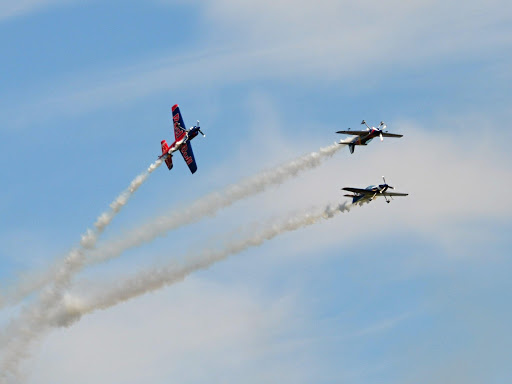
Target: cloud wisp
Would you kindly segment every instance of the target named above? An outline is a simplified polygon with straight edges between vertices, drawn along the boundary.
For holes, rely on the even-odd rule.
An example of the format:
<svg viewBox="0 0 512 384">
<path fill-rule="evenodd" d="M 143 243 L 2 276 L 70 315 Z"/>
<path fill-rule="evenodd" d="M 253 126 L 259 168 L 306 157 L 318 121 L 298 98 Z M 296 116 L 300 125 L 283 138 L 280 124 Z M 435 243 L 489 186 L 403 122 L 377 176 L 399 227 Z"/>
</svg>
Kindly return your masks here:
<svg viewBox="0 0 512 384">
<path fill-rule="evenodd" d="M 178 88 L 214 87 L 243 82 L 249 84 L 260 79 L 271 79 L 281 82 L 315 82 L 352 81 L 369 72 L 388 76 L 400 71 L 409 71 L 413 68 L 428 70 L 431 65 L 458 60 L 464 63 L 470 58 L 478 59 L 481 55 L 506 50 L 510 44 L 510 34 L 503 26 L 508 24 L 507 13 L 500 11 L 509 4 L 503 0 L 494 0 L 486 3 L 486 12 L 482 12 L 480 2 L 473 0 L 465 2 L 464 7 L 453 1 L 420 1 L 413 4 L 395 1 L 385 6 L 375 0 L 354 6 L 352 2 L 323 0 L 315 3 L 300 1 L 291 9 L 287 0 L 238 2 L 233 0 L 201 3 L 205 41 L 188 52 L 186 48 L 177 56 L 165 51 L 158 57 L 149 58 L 125 66 L 86 72 L 76 77 L 54 78 L 44 88 L 34 88 L 17 100 L 10 100 L 0 112 L 4 117 L 4 127 L 30 127 L 34 121 L 71 116 L 133 102 L 142 98 Z M 51 3 L 51 0 L 24 0 L 35 3 Z M 368 52 L 378 59 L 378 65 L 368 58 Z M 217 41 L 230 41 L 220 46 Z"/>
<path fill-rule="evenodd" d="M 36 12 L 37 11 L 54 6 L 61 5 L 72 2 L 72 0 L 5 0 L 0 5 L 0 22 L 24 15 Z"/>
<path fill-rule="evenodd" d="M 86 251 L 94 247 L 98 238 L 112 220 L 126 204 L 135 191 L 139 188 L 152 172 L 160 166 L 163 160 L 159 160 L 149 166 L 147 170 L 137 176 L 130 184 L 110 205 L 110 209 L 99 216 L 94 225 L 94 229 L 88 229 L 83 236 L 79 247 L 74 248 L 66 257 L 47 273 L 45 283 L 49 284 L 40 294 L 36 301 L 31 305 L 24 308 L 19 317 L 14 319 L 5 329 L 0 339 L 3 350 L 2 358 L 0 362 L 0 383 L 9 382 L 19 382 L 22 378 L 19 366 L 22 359 L 26 357 L 30 346 L 44 331 L 44 323 L 50 312 L 61 300 L 65 291 L 69 286 L 74 275 L 84 267 L 86 259 Z M 21 294 L 26 292 L 28 287 L 22 286 L 15 290 L 11 298 L 20 298 Z"/>
</svg>

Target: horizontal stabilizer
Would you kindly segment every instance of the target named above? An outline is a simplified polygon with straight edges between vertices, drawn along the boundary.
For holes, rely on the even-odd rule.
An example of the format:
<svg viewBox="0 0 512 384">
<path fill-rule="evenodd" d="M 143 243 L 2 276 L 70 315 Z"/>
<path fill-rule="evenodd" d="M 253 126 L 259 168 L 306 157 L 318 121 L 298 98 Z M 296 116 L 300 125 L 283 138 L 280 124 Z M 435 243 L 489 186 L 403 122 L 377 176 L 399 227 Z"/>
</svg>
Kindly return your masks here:
<svg viewBox="0 0 512 384">
<path fill-rule="evenodd" d="M 371 195 L 375 194 L 375 191 L 370 190 L 366 189 L 356 188 L 349 187 L 345 187 L 341 189 L 347 191 L 354 193 L 367 195 Z"/>
<path fill-rule="evenodd" d="M 165 162 L 169 170 L 171 170 L 173 168 L 172 155 L 168 155 L 165 160 Z"/>
<path fill-rule="evenodd" d="M 173 166 L 172 159 L 172 155 L 168 153 L 169 149 L 169 147 L 166 141 L 167 140 L 162 140 L 161 143 L 162 154 L 160 157 L 160 158 L 164 158 L 166 164 L 169 170 L 171 170 Z"/>
</svg>

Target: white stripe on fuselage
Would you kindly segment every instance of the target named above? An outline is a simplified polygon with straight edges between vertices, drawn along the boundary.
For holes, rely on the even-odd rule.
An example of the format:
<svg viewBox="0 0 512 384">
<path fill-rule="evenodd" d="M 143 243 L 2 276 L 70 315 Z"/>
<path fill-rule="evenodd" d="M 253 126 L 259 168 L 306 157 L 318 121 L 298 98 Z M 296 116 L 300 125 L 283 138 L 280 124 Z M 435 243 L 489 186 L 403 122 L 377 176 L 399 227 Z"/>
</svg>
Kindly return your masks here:
<svg viewBox="0 0 512 384">
<path fill-rule="evenodd" d="M 180 149 L 182 145 L 185 141 L 188 135 L 185 135 L 181 140 L 174 143 L 172 147 L 169 148 L 168 153 L 169 154 L 170 154 L 174 152 L 179 150 Z"/>
</svg>

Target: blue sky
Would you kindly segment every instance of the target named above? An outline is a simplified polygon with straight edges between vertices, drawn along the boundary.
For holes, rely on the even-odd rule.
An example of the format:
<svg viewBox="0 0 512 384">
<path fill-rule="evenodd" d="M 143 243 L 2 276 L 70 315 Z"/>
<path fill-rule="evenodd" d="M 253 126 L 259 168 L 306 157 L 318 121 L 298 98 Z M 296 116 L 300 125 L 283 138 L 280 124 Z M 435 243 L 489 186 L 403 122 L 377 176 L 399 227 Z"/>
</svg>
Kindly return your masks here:
<svg viewBox="0 0 512 384">
<path fill-rule="evenodd" d="M 386 204 L 380 200 L 314 226 L 283 235 L 188 277 L 184 282 L 88 316 L 69 328 L 56 329 L 35 345 L 23 366 L 27 383 L 94 382 L 131 383 L 203 382 L 386 383 L 502 383 L 512 378 L 508 325 L 512 320 L 510 270 L 512 205 L 506 195 L 512 184 L 510 145 L 512 5 L 505 1 L 419 1 L 415 3 L 366 1 L 196 1 L 163 0 L 122 2 L 27 0 L 0 4 L 0 118 L 2 198 L 0 202 L 0 274 L 4 291 L 28 273 L 36 273 L 64 256 L 131 180 L 157 158 L 162 138 L 172 142 L 171 105 L 179 103 L 187 126 L 199 119 L 207 137 L 193 140 L 199 171 L 193 176 L 176 156 L 172 173 L 161 167 L 149 178 L 105 232 L 102 241 L 113 239 L 222 187 L 334 142 L 336 130 L 358 127 L 363 118 L 373 125 L 384 119 L 390 131 L 404 134 L 403 139 L 374 142 L 350 155 L 346 149 L 318 168 L 193 224 L 173 231 L 110 262 L 87 269 L 76 278 L 75 294 L 102 290 L 143 268 L 177 258 L 189 250 L 213 246 L 229 235 L 308 208 L 344 199 L 339 188 L 379 183 L 381 176 L 411 196 Z M 6 325 L 20 307 L 1 309 L 1 324 Z"/>
</svg>

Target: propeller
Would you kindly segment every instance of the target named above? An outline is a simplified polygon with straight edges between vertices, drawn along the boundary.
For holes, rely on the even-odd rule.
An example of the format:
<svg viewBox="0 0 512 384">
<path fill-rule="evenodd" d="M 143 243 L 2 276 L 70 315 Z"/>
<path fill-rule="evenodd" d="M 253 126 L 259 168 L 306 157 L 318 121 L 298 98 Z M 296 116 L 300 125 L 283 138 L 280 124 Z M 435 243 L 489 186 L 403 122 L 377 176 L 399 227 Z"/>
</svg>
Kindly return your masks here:
<svg viewBox="0 0 512 384">
<path fill-rule="evenodd" d="M 386 128 L 386 124 L 382 121 L 381 121 L 378 128 L 380 132 L 380 134 L 379 134 L 381 142 L 383 141 L 383 137 L 382 133 L 385 128 Z"/>
<path fill-rule="evenodd" d="M 387 184 L 384 176 L 382 176 L 384 184 L 383 183 L 383 188 L 379 191 L 381 194 L 385 192 L 388 188 L 395 189 L 391 186 L 390 186 Z M 388 202 L 389 204 L 390 200 L 388 200 L 386 195 L 384 195 L 384 197 L 386 201 L 387 204 Z"/>
<path fill-rule="evenodd" d="M 388 187 L 385 189 L 394 189 L 394 187 L 387 184 L 384 176 L 382 176 L 384 182 L 384 186 Z M 385 191 L 381 190 L 381 193 Z"/>
<path fill-rule="evenodd" d="M 204 133 L 200 130 L 200 121 L 198 120 L 197 119 L 196 126 L 197 127 L 199 132 L 201 133 L 203 137 L 206 137 Z"/>
</svg>

